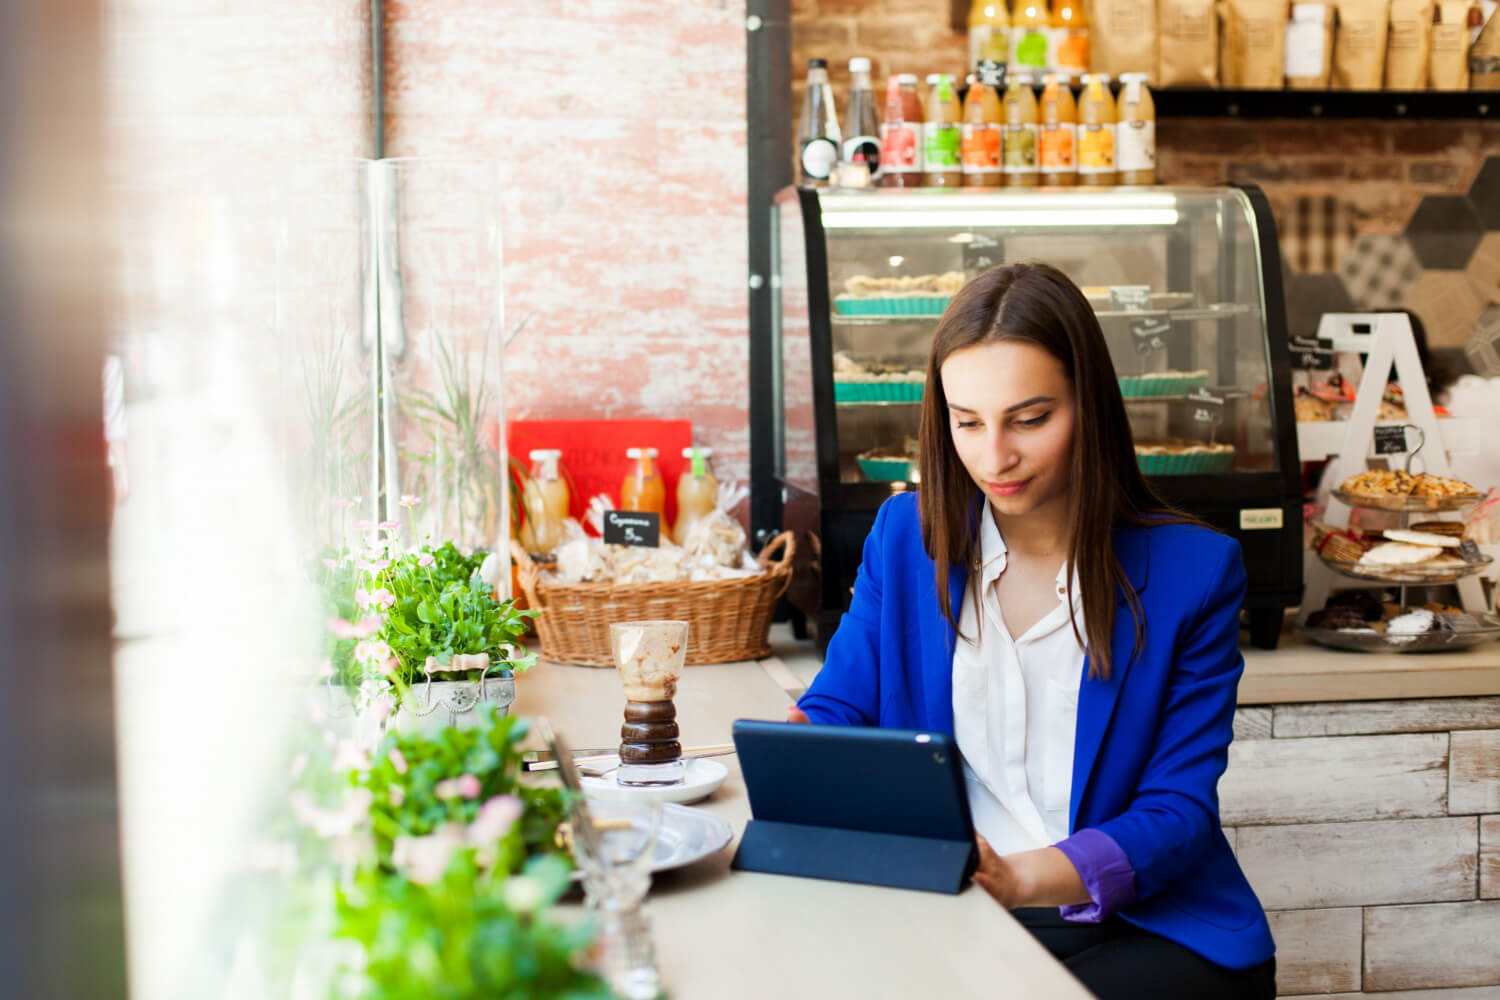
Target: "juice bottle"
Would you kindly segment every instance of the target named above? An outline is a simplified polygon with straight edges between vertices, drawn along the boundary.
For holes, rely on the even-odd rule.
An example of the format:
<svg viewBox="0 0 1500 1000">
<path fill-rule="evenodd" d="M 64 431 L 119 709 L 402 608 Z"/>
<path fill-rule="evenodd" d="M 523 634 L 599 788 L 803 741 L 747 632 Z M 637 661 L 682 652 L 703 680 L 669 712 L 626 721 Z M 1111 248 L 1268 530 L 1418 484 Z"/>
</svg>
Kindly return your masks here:
<svg viewBox="0 0 1500 1000">
<path fill-rule="evenodd" d="M 1051 69 L 1074 78 L 1081 76 L 1089 70 L 1090 47 L 1089 24 L 1083 3 L 1078 0 L 1056 0 L 1057 5 L 1051 16 Z"/>
<path fill-rule="evenodd" d="M 520 531 L 520 540 L 528 553 L 550 556 L 563 541 L 563 525 L 569 514 L 570 496 L 568 486 L 561 476 L 559 465 L 562 452 L 554 449 L 539 449 L 528 452 L 532 462 L 531 473 L 523 487 L 522 498 L 525 520 Z"/>
<path fill-rule="evenodd" d="M 859 155 L 868 168 L 872 178 L 878 176 L 881 159 L 880 122 L 870 80 L 870 62 L 868 58 L 856 57 L 848 61 L 851 78 L 850 95 L 843 131 L 842 160 L 853 164 Z"/>
<path fill-rule="evenodd" d="M 1119 99 L 1116 148 L 1117 183 L 1121 185 L 1150 185 L 1155 183 L 1154 169 L 1155 155 L 1155 120 L 1154 103 L 1148 85 L 1148 76 L 1144 73 L 1126 73 L 1121 75 L 1122 91 Z"/>
<path fill-rule="evenodd" d="M 961 185 L 962 175 L 961 144 L 961 112 L 952 75 L 948 74 L 930 74 L 927 79 L 929 89 L 923 148 L 923 185 L 930 187 L 955 187 Z"/>
<path fill-rule="evenodd" d="M 1051 19 L 1046 0 L 1017 0 L 1012 22 L 1009 73 L 1033 71 L 1039 75 L 1047 70 L 1051 61 L 1049 32 Z"/>
<path fill-rule="evenodd" d="M 1072 186 L 1077 184 L 1077 111 L 1068 77 L 1058 72 L 1046 75 L 1040 110 L 1039 157 L 1042 183 L 1046 185 Z"/>
<path fill-rule="evenodd" d="M 1038 109 L 1033 88 L 1034 78 L 1028 73 L 1008 75 L 1004 105 L 1005 121 L 1003 147 L 1003 173 L 1005 186 L 1037 186 L 1039 182 L 1038 157 Z"/>
<path fill-rule="evenodd" d="M 962 153 L 963 157 L 962 182 L 965 187 L 996 187 L 1002 184 L 1002 139 L 1003 111 L 1000 99 L 993 86 L 970 75 L 968 92 L 964 105 L 964 120 L 962 128 Z"/>
<path fill-rule="evenodd" d="M 718 483 L 710 464 L 712 449 L 695 447 L 683 449 L 682 456 L 689 461 L 689 466 L 679 478 L 676 491 L 677 519 L 672 534 L 678 545 L 685 545 L 689 535 L 696 524 L 715 509 L 717 503 Z"/>
<path fill-rule="evenodd" d="M 621 483 L 621 510 L 651 512 L 664 516 L 665 500 L 665 488 L 656 464 L 657 448 L 632 448 L 627 450 L 627 456 L 634 464 Z"/>
<path fill-rule="evenodd" d="M 922 180 L 922 164 L 921 153 L 923 114 L 920 100 L 916 92 L 917 78 L 912 74 L 892 75 L 888 79 L 884 120 L 880 125 L 881 148 L 881 185 L 885 187 L 919 187 Z"/>
<path fill-rule="evenodd" d="M 1082 186 L 1110 186 L 1116 183 L 1115 149 L 1116 145 L 1115 104 L 1109 88 L 1109 74 L 1088 74 L 1083 77 L 1083 89 L 1078 102 L 1079 133 L 1078 150 L 1078 183 Z"/>
<path fill-rule="evenodd" d="M 809 64 L 805 97 L 798 127 L 799 171 L 800 183 L 806 186 L 823 186 L 827 184 L 840 154 L 841 135 L 828 76 L 826 59 L 810 59 Z"/>
<path fill-rule="evenodd" d="M 1008 45 L 1010 21 L 1006 5 L 1003 1 L 998 3 L 981 0 L 972 0 L 968 22 L 968 67 L 976 67 L 985 57 L 985 45 L 993 36 L 1000 36 Z"/>
</svg>

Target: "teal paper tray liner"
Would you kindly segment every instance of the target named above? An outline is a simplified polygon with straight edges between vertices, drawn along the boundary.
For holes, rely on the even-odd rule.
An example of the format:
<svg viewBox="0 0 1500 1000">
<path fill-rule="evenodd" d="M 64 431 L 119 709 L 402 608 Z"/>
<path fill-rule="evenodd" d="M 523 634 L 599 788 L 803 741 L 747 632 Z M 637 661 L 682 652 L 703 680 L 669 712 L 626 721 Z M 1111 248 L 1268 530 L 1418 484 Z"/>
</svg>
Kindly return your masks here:
<svg viewBox="0 0 1500 1000">
<path fill-rule="evenodd" d="M 933 316 L 942 314 L 951 301 L 951 296 L 856 297 L 850 296 L 837 296 L 834 300 L 835 311 L 840 315 L 853 316 L 888 316 L 911 315 Z"/>
<path fill-rule="evenodd" d="M 1137 452 L 1135 459 L 1142 474 L 1154 476 L 1219 474 L 1228 470 L 1233 466 L 1234 456 L 1233 451 L 1217 454 L 1157 454 L 1147 455 Z"/>
<path fill-rule="evenodd" d="M 1163 396 L 1182 395 L 1206 384 L 1207 377 L 1203 375 L 1163 375 L 1150 374 L 1137 376 L 1123 376 L 1118 379 L 1122 395 L 1126 398 L 1145 398 Z"/>
<path fill-rule="evenodd" d="M 888 482 L 905 482 L 910 480 L 915 463 L 909 460 L 893 460 L 870 459 L 859 457 L 857 461 L 864 475 L 870 480 Z"/>
<path fill-rule="evenodd" d="M 849 382 L 834 380 L 835 401 L 841 403 L 866 402 L 918 402 L 923 398 L 924 382 L 920 381 L 896 382 Z"/>
</svg>

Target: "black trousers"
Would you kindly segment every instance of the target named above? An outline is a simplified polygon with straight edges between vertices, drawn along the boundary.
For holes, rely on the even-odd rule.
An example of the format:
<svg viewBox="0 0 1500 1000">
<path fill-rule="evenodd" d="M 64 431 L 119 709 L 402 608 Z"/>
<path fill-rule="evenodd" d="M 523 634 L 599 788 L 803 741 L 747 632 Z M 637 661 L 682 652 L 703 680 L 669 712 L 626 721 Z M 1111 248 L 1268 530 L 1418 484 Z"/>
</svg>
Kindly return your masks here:
<svg viewBox="0 0 1500 1000">
<path fill-rule="evenodd" d="M 1135 926 L 1115 915 L 1099 924 L 1073 923 L 1063 919 L 1056 908 L 1021 908 L 1012 914 L 1100 1000 L 1273 1000 L 1275 993 L 1275 957 L 1249 969 L 1237 970 L 1219 966 L 1179 944 Z"/>
</svg>

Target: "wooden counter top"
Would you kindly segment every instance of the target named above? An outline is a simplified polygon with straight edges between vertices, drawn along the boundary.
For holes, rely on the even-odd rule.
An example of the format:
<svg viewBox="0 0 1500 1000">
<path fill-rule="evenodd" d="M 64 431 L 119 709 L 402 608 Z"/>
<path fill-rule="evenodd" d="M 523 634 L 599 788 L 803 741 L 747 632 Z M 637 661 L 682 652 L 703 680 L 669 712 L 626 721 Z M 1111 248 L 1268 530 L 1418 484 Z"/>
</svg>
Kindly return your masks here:
<svg viewBox="0 0 1500 1000">
<path fill-rule="evenodd" d="M 649 903 L 664 986 L 675 997 L 815 996 L 820 998 L 949 997 L 1004 995 L 1086 1000 L 1088 993 L 1005 911 L 975 886 L 956 896 L 733 871 L 728 867 L 750 812 L 736 757 L 721 758 L 731 771 L 725 785 L 700 806 L 729 822 L 736 841 L 722 853 L 685 869 L 656 876 Z M 676 701 L 684 745 L 729 742 L 735 718 L 783 719 L 790 698 L 764 666 L 751 662 L 686 668 Z M 528 717 L 545 714 L 576 745 L 606 745 L 617 736 L 624 701 L 615 671 L 541 663 L 518 679 L 513 713 Z"/>
<path fill-rule="evenodd" d="M 1275 651 L 1242 646 L 1246 667 L 1238 689 L 1241 706 L 1320 701 L 1345 701 L 1451 697 L 1500 694 L 1500 643 L 1492 643 L 1462 652 L 1418 654 L 1344 652 L 1313 644 L 1289 627 Z"/>
</svg>

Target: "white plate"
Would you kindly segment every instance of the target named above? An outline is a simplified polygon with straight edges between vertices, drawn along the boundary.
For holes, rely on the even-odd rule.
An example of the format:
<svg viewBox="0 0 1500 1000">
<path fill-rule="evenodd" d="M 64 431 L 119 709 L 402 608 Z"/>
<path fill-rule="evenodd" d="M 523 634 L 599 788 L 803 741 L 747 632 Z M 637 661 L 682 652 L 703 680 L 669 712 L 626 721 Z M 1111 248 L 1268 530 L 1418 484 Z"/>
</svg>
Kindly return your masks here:
<svg viewBox="0 0 1500 1000">
<path fill-rule="evenodd" d="M 725 848 L 733 840 L 733 830 L 726 821 L 705 810 L 669 803 L 664 805 L 651 871 L 657 873 L 684 867 L 717 853 Z M 573 882 L 581 882 L 583 873 L 575 868 L 571 875 Z"/>
<path fill-rule="evenodd" d="M 581 780 L 586 796 L 603 800 L 617 800 L 637 798 L 653 799 L 669 803 L 695 802 L 706 798 L 722 785 L 727 776 L 727 767 L 715 760 L 705 758 L 687 759 L 684 779 L 680 784 L 657 786 L 621 786 L 616 779 L 616 771 L 602 777 L 582 776 Z"/>
<path fill-rule="evenodd" d="M 733 830 L 726 821 L 705 810 L 674 804 L 665 804 L 652 867 L 653 873 L 684 867 L 723 850 L 733 840 Z"/>
</svg>

